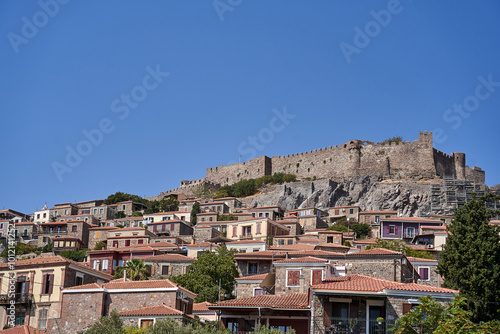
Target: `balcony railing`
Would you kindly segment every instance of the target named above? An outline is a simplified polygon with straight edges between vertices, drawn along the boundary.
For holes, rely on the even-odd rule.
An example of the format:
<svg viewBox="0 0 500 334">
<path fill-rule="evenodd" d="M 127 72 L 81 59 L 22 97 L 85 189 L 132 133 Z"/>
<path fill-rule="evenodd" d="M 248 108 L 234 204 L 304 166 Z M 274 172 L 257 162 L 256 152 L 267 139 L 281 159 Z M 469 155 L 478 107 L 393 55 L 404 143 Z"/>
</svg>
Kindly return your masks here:
<svg viewBox="0 0 500 334">
<path fill-rule="evenodd" d="M 9 294 L 4 294 L 0 295 L 0 305 L 5 305 L 10 304 L 11 300 L 14 300 L 16 304 L 31 304 L 33 301 L 33 296 L 32 294 L 24 293 L 18 293 L 14 295 L 14 298 L 9 298 Z"/>
<path fill-rule="evenodd" d="M 314 333 L 335 334 L 385 334 L 385 322 L 379 323 L 375 320 L 368 320 L 368 329 L 367 326 L 366 318 L 344 318 L 330 317 L 328 322 L 325 321 L 323 329 L 319 328 L 315 326 Z"/>
<path fill-rule="evenodd" d="M 47 230 L 45 231 L 40 231 L 39 235 L 67 235 L 68 233 L 68 231 L 66 230 L 60 230 L 51 231 Z"/>
</svg>

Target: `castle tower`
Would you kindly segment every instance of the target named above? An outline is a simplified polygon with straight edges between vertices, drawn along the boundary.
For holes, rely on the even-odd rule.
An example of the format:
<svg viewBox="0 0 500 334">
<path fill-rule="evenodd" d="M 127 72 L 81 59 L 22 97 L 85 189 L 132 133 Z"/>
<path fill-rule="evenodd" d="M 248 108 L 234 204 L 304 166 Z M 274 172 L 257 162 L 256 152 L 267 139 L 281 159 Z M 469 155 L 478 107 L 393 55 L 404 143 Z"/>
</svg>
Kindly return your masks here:
<svg viewBox="0 0 500 334">
<path fill-rule="evenodd" d="M 455 173 L 456 179 L 461 180 L 465 180 L 465 154 L 459 152 L 455 152 L 451 154 L 454 160 L 455 169 Z"/>
</svg>

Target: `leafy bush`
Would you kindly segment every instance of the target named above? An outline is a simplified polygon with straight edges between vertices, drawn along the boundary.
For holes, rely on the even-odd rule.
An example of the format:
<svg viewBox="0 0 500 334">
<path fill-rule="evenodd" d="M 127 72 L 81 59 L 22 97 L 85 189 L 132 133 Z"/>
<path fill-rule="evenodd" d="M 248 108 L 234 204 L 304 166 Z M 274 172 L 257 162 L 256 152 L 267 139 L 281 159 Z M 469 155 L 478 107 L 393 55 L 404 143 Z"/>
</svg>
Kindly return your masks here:
<svg viewBox="0 0 500 334">
<path fill-rule="evenodd" d="M 77 251 L 73 250 L 68 250 L 60 252 L 59 255 L 61 256 L 77 262 L 83 262 L 86 256 L 87 249 L 84 249 L 82 250 Z"/>
</svg>

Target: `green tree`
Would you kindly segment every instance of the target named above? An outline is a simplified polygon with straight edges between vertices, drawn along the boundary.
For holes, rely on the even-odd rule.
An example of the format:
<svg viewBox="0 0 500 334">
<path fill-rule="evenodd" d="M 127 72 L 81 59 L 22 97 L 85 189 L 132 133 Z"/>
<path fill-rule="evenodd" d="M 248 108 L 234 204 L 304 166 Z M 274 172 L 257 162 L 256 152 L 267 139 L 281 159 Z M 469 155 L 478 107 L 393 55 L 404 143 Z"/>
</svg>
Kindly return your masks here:
<svg viewBox="0 0 500 334">
<path fill-rule="evenodd" d="M 132 213 L 132 217 L 142 217 L 143 215 L 144 214 L 140 211 L 135 211 Z"/>
<path fill-rule="evenodd" d="M 233 215 L 231 214 L 226 214 L 224 215 L 218 215 L 217 220 L 220 221 L 234 221 L 238 219 Z"/>
<path fill-rule="evenodd" d="M 204 252 L 188 267 L 186 275 L 171 277 L 171 280 L 189 290 L 198 294 L 197 301 L 200 302 L 204 301 L 217 302 L 219 298 L 219 282 L 221 288 L 220 292 L 225 295 L 230 296 L 233 290 L 235 282 L 235 278 L 239 277 L 234 258 L 235 250 L 229 251 L 225 245 L 221 245 L 215 252 Z"/>
<path fill-rule="evenodd" d="M 126 271 L 127 278 L 135 281 L 140 280 L 147 280 L 151 276 L 147 268 L 144 263 L 144 260 L 140 259 L 133 259 L 127 262 L 126 266 L 118 266 L 115 270 L 114 279 L 123 278 Z"/>
<path fill-rule="evenodd" d="M 168 196 L 166 197 L 165 197 L 159 201 L 159 209 L 161 212 L 178 211 L 179 207 L 179 202 L 172 196 Z"/>
<path fill-rule="evenodd" d="M 370 234 L 371 230 L 371 226 L 369 224 L 363 223 L 355 223 L 350 225 L 351 229 L 351 230 L 355 232 L 358 239 L 362 239 L 366 237 Z"/>
<path fill-rule="evenodd" d="M 193 226 L 196 225 L 197 221 L 197 214 L 201 212 L 199 203 L 197 202 L 195 202 L 192 207 L 191 212 L 191 222 Z"/>
<path fill-rule="evenodd" d="M 489 200 L 499 200 L 499 196 L 489 194 L 477 199 L 474 193 L 470 201 L 455 211 L 454 217 L 451 224 L 446 228 L 450 232 L 446 245 L 441 253 L 438 265 L 438 270 L 444 279 L 444 284 L 447 288 L 458 289 L 469 300 L 468 308 L 472 313 L 474 321 L 487 321 L 493 319 L 500 319 L 500 240 L 498 227 L 489 225 L 490 217 L 500 214 L 498 210 L 494 211 L 486 209 L 485 203 Z"/>
<path fill-rule="evenodd" d="M 58 254 L 61 256 L 77 262 L 83 262 L 86 256 L 87 249 L 82 249 L 82 250 L 75 251 L 77 250 L 68 250 L 62 251 Z"/>
<path fill-rule="evenodd" d="M 467 304 L 467 300 L 462 297 L 455 298 L 452 302 L 444 304 L 439 303 L 429 296 L 419 298 L 420 304 L 397 320 L 395 325 L 391 331 L 396 334 L 436 334 L 447 333 L 452 334 L 461 333 L 465 334 L 492 333 L 500 333 L 500 322 L 495 321 L 485 322 L 478 324 L 471 321 L 472 313 L 466 310 Z"/>
<path fill-rule="evenodd" d="M 347 226 L 343 225 L 336 224 L 328 227 L 327 230 L 343 232 L 348 232 L 348 230 Z"/>
<path fill-rule="evenodd" d="M 123 334 L 124 328 L 123 321 L 121 320 L 117 311 L 113 309 L 109 316 L 101 317 L 100 321 L 94 324 L 87 329 L 83 331 L 77 332 L 80 334 Z"/>
<path fill-rule="evenodd" d="M 433 255 L 426 251 L 416 250 L 408 247 L 404 241 L 400 239 L 384 239 L 376 238 L 376 245 L 368 245 L 365 249 L 382 248 L 397 251 L 402 253 L 408 257 L 415 257 L 429 259 L 435 259 Z"/>
<path fill-rule="evenodd" d="M 95 246 L 93 250 L 100 250 L 104 249 L 107 245 L 105 241 L 99 241 Z"/>
<path fill-rule="evenodd" d="M 115 219 L 125 218 L 126 216 L 126 215 L 124 211 L 118 211 L 115 215 Z"/>
<path fill-rule="evenodd" d="M 22 255 L 26 254 L 33 253 L 38 250 L 37 249 L 37 248 L 33 246 L 19 242 L 14 246 L 15 251 L 15 255 Z M 9 246 L 5 247 L 0 256 L 6 258 L 8 257 L 8 254 Z"/>
</svg>

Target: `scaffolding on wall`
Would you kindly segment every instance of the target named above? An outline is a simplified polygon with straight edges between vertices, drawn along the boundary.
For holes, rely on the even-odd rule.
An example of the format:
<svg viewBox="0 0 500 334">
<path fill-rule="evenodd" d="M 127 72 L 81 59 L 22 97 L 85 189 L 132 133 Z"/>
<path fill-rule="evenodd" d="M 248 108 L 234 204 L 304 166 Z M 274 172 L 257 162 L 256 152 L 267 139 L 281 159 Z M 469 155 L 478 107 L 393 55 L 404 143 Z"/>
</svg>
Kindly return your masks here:
<svg viewBox="0 0 500 334">
<path fill-rule="evenodd" d="M 472 199 L 472 193 L 476 193 L 477 197 L 480 197 L 486 194 L 486 188 L 485 184 L 479 184 L 474 182 L 474 180 L 459 180 L 449 176 L 444 176 L 442 183 L 436 183 L 431 185 L 431 212 L 435 214 L 439 213 L 446 214 L 453 214 L 454 210 L 462 206 Z M 488 209 L 496 209 L 497 205 L 496 201 L 491 203 L 487 203 Z"/>
</svg>

